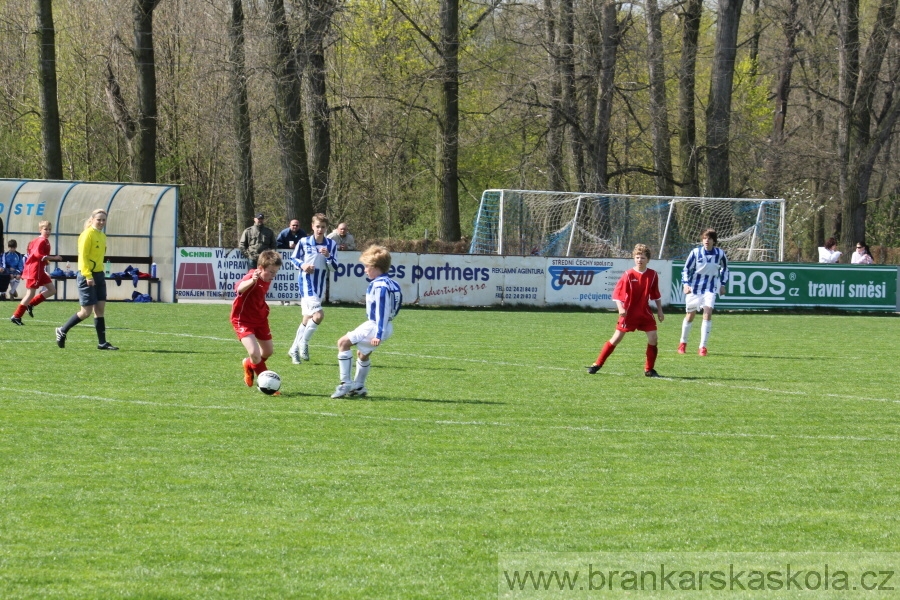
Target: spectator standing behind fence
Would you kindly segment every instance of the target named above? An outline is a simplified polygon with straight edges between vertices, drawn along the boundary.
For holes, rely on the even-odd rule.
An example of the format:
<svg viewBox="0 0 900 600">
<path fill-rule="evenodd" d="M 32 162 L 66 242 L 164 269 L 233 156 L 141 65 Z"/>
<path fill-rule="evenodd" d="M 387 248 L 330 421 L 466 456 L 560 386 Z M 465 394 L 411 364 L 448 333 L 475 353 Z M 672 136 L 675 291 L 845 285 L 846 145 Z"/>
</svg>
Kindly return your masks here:
<svg viewBox="0 0 900 600">
<path fill-rule="evenodd" d="M 858 242 L 856 245 L 856 250 L 851 257 L 851 264 L 862 264 L 869 265 L 875 263 L 867 245 L 862 242 Z"/>
<path fill-rule="evenodd" d="M 242 254 L 249 260 L 251 269 L 257 266 L 259 256 L 264 250 L 276 250 L 276 237 L 273 231 L 264 225 L 265 215 L 262 213 L 257 213 L 254 219 L 254 224 L 243 231 L 239 244 Z"/>
<path fill-rule="evenodd" d="M 355 240 L 353 235 L 349 233 L 347 223 L 340 223 L 332 233 L 327 236 L 328 238 L 333 240 L 336 242 L 338 250 L 355 250 L 356 248 Z"/>
<path fill-rule="evenodd" d="M 8 294 L 10 299 L 18 298 L 16 290 L 19 284 L 25 265 L 24 256 L 17 251 L 17 244 L 16 240 L 12 239 L 8 242 L 8 251 L 0 255 L 0 300 L 5 300 Z"/>
<path fill-rule="evenodd" d="M 836 250 L 837 242 L 835 238 L 831 237 L 826 240 L 824 246 L 818 248 L 819 256 L 819 263 L 823 263 L 832 264 L 837 263 L 843 252 Z"/>
<path fill-rule="evenodd" d="M 306 237 L 306 233 L 300 226 L 300 220 L 294 219 L 289 222 L 289 227 L 281 231 L 276 238 L 276 245 L 277 249 L 293 249 L 302 237 Z"/>
</svg>

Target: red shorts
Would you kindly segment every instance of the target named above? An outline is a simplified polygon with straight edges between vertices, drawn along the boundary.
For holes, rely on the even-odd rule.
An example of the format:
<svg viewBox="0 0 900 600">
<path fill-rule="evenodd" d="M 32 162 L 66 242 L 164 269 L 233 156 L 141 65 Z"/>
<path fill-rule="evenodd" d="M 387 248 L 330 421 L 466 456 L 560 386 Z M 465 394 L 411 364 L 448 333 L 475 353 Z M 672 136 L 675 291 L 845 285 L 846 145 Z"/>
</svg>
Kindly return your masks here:
<svg viewBox="0 0 900 600">
<path fill-rule="evenodd" d="M 272 340 L 272 335 L 267 321 L 263 322 L 252 322 L 232 320 L 232 325 L 237 335 L 239 340 L 249 336 L 253 335 L 259 340 L 265 341 Z"/>
<path fill-rule="evenodd" d="M 616 326 L 616 330 L 624 332 L 641 331 L 648 332 L 657 330 L 657 324 L 652 315 L 629 315 L 620 317 Z"/>
<path fill-rule="evenodd" d="M 43 270 L 38 273 L 37 279 L 25 279 L 25 284 L 26 288 L 31 289 L 36 289 L 47 285 L 51 283 L 51 277 Z"/>
</svg>

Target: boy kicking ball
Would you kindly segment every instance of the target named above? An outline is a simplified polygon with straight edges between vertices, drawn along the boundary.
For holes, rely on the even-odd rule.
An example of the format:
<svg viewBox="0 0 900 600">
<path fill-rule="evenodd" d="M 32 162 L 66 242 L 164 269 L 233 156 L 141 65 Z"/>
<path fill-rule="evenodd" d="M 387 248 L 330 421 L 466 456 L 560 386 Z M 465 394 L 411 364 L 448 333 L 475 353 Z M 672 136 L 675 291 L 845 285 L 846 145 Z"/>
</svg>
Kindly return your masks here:
<svg viewBox="0 0 900 600">
<path fill-rule="evenodd" d="M 656 303 L 657 318 L 661 324 L 664 319 L 659 288 L 659 277 L 656 271 L 648 268 L 651 253 L 647 245 L 637 244 L 633 251 L 635 266 L 624 273 L 615 286 L 612 297 L 617 306 L 619 317 L 615 331 L 611 339 L 605 343 L 595 363 L 587 367 L 588 374 L 595 374 L 604 364 L 627 332 L 639 330 L 646 332 L 648 341 L 646 352 L 645 377 L 661 377 L 654 368 L 658 350 L 658 341 L 657 326 L 649 305 L 650 300 Z"/>
<path fill-rule="evenodd" d="M 266 250 L 259 255 L 257 267 L 248 272 L 236 285 L 235 290 L 237 294 L 233 302 L 230 318 L 233 328 L 249 356 L 243 359 L 244 383 L 249 387 L 253 386 L 255 376 L 267 370 L 265 360 L 273 354 L 274 346 L 268 322 L 269 307 L 266 303 L 266 295 L 272 281 L 277 274 L 282 264 L 282 259 L 279 253 L 273 250 Z"/>
<path fill-rule="evenodd" d="M 369 358 L 372 352 L 391 336 L 393 331 L 392 321 L 397 315 L 402 305 L 402 295 L 399 285 L 387 275 L 391 265 L 391 255 L 384 246 L 371 246 L 361 254 L 359 261 L 365 266 L 365 273 L 370 282 L 366 292 L 366 309 L 367 321 L 338 340 L 338 356 L 340 383 L 331 397 L 335 399 L 350 396 L 364 397 L 368 393 L 365 384 L 370 367 Z M 357 357 L 355 378 L 351 379 L 352 346 L 357 346 Z"/>
</svg>

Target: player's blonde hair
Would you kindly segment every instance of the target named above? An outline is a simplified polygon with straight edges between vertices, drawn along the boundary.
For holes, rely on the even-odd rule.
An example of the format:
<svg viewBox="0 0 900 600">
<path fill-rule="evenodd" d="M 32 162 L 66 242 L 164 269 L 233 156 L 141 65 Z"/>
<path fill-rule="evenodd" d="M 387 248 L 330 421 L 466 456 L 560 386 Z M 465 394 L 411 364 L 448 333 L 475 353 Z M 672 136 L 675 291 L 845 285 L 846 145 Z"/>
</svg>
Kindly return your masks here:
<svg viewBox="0 0 900 600">
<path fill-rule="evenodd" d="M 104 215 L 108 216 L 107 210 L 100 208 L 93 210 L 91 214 L 85 223 L 85 229 L 92 226 L 93 221 L 95 217 L 102 213 Z"/>
<path fill-rule="evenodd" d="M 651 258 L 650 253 L 650 249 L 648 245 L 642 244 L 636 244 L 633 250 L 632 255 L 640 254 L 645 256 L 648 260 Z"/>
<path fill-rule="evenodd" d="M 391 255 L 388 249 L 383 246 L 374 245 L 367 248 L 361 255 L 359 260 L 364 265 L 374 267 L 385 273 L 391 268 Z"/>
<path fill-rule="evenodd" d="M 277 266 L 282 267 L 283 261 L 280 253 L 274 250 L 265 250 L 258 256 L 257 266 L 260 268 L 265 269 L 271 266 Z"/>
<path fill-rule="evenodd" d="M 314 225 L 317 221 L 326 226 L 326 227 L 330 224 L 326 215 L 322 213 L 317 213 L 312 216 L 311 223 Z"/>
<path fill-rule="evenodd" d="M 46 227 L 50 228 L 52 223 L 48 220 L 43 220 L 38 223 L 38 230 L 40 230 Z"/>
</svg>

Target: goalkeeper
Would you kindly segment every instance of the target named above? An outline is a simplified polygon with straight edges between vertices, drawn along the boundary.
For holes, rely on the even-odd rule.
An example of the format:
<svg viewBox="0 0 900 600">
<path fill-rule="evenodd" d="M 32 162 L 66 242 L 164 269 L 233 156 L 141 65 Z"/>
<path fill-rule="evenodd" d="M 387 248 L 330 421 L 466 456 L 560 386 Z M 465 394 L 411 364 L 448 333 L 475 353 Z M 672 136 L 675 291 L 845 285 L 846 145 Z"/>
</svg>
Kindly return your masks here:
<svg viewBox="0 0 900 600">
<path fill-rule="evenodd" d="M 595 363 L 587 367 L 588 374 L 595 374 L 603 365 L 627 332 L 639 330 L 646 332 L 648 343 L 646 351 L 645 377 L 661 377 L 654 368 L 658 350 L 658 340 L 657 325 L 650 308 L 650 301 L 655 302 L 657 317 L 660 323 L 665 319 L 662 309 L 658 272 L 647 267 L 650 259 L 650 248 L 643 244 L 637 244 L 633 251 L 635 266 L 624 273 L 615 286 L 612 297 L 618 309 L 619 317 L 614 334 L 610 340 L 605 343 Z"/>
</svg>

